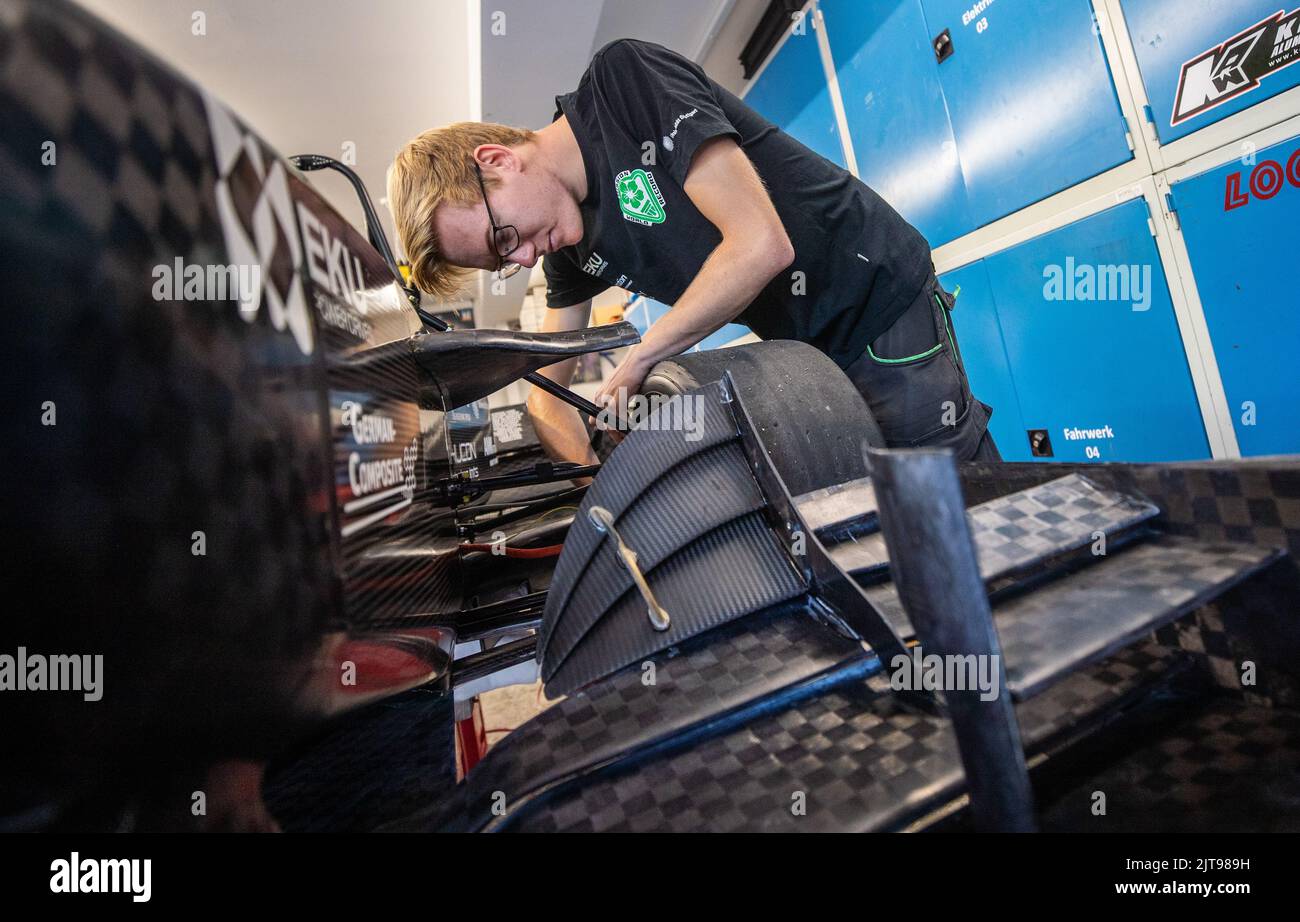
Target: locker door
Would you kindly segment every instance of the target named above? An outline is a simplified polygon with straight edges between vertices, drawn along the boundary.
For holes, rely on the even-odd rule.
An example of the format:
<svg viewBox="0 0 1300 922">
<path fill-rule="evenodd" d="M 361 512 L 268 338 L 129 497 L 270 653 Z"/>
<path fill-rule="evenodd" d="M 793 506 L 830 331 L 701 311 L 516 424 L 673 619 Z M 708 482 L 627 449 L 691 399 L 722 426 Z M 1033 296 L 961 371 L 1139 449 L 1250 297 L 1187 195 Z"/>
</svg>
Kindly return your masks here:
<svg viewBox="0 0 1300 922">
<path fill-rule="evenodd" d="M 1253 163 L 1236 160 L 1173 185 L 1173 195 L 1240 448 L 1245 456 L 1300 452 L 1300 297 L 1292 280 L 1300 239 L 1295 216 L 1300 204 L 1300 139 L 1295 138 L 1252 153 Z"/>
<path fill-rule="evenodd" d="M 940 281 L 946 290 L 957 294 L 952 320 L 963 360 L 974 396 L 994 409 L 989 428 L 1005 461 L 1030 460 L 1032 456 L 1020 410 L 1019 401 L 985 264 L 981 260 L 942 275 Z"/>
<path fill-rule="evenodd" d="M 1165 461 L 1207 458 L 1209 448 L 1159 255 L 1149 231 L 1145 202 L 1135 199 L 984 258 L 1026 429 L 1047 431 L 1056 459 L 1076 461 Z"/>
<path fill-rule="evenodd" d="M 630 302 L 623 319 L 632 324 L 643 337 L 650 326 L 670 311 L 670 306 L 642 295 L 637 295 Z M 725 325 L 686 351 L 705 351 L 723 346 L 752 332 L 746 325 L 732 322 Z"/>
<path fill-rule="evenodd" d="M 955 144 L 939 80 L 938 65 L 931 47 L 919 0 L 825 0 L 821 5 L 861 180 L 873 188 L 936 247 L 975 229 L 967 205 Z"/>
<path fill-rule="evenodd" d="M 949 113 L 972 218 L 979 227 L 1131 159 L 1124 122 L 1088 0 L 995 0 L 976 13 L 972 0 L 921 0 L 930 38 L 949 31 L 953 53 L 937 66 Z"/>
<path fill-rule="evenodd" d="M 803 34 L 791 34 L 747 89 L 743 100 L 766 118 L 811 149 L 842 167 L 845 160 L 816 36 L 809 16 L 803 22 Z"/>
<path fill-rule="evenodd" d="M 1299 84 L 1300 67 L 1291 66 L 1300 60 L 1300 39 L 1300 8 L 1287 13 L 1286 0 L 1120 0 L 1161 143 L 1167 143 Z"/>
</svg>

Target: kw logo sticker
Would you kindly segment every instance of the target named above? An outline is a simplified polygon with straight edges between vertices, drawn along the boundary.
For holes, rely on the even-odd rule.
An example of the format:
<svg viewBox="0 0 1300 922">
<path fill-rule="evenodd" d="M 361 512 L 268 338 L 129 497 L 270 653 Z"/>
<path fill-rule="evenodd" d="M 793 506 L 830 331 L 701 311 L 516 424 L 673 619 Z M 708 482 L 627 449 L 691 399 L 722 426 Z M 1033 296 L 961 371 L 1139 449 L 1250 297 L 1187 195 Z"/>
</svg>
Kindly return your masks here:
<svg viewBox="0 0 1300 922">
<path fill-rule="evenodd" d="M 1181 70 L 1171 122 L 1174 126 L 1258 87 L 1262 79 L 1300 60 L 1300 8 L 1289 13 L 1280 11 L 1184 63 Z"/>
<path fill-rule="evenodd" d="M 666 218 L 664 207 L 664 200 L 651 174 L 641 168 L 631 171 L 626 170 L 615 176 L 615 182 L 619 205 L 624 219 L 649 226 L 663 223 Z"/>
</svg>

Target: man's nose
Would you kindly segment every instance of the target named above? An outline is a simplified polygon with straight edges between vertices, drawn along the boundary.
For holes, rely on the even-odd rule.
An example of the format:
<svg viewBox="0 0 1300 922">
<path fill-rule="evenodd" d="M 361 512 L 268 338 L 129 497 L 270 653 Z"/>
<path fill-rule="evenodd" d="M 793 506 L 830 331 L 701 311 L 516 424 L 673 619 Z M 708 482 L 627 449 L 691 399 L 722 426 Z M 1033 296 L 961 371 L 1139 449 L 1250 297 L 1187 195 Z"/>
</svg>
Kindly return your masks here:
<svg viewBox="0 0 1300 922">
<path fill-rule="evenodd" d="M 534 244 L 530 242 L 520 245 L 515 252 L 510 255 L 509 261 L 514 262 L 526 268 L 532 268 L 537 260 L 538 250 Z"/>
</svg>

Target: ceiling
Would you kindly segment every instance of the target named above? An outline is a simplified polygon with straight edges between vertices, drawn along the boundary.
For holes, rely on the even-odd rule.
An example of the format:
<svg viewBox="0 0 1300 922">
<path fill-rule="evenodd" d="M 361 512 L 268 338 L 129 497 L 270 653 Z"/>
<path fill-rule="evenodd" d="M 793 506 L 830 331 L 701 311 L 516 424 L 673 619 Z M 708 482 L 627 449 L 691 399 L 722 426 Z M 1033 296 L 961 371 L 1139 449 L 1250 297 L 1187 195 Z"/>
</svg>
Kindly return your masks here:
<svg viewBox="0 0 1300 922">
<path fill-rule="evenodd" d="M 658 0 L 654 3 L 633 0 L 494 0 L 481 6 L 483 120 L 538 129 L 552 120 L 555 96 L 575 88 L 592 55 L 607 43 L 621 37 L 634 37 L 662 44 L 698 61 L 733 5 L 735 0 Z"/>
</svg>

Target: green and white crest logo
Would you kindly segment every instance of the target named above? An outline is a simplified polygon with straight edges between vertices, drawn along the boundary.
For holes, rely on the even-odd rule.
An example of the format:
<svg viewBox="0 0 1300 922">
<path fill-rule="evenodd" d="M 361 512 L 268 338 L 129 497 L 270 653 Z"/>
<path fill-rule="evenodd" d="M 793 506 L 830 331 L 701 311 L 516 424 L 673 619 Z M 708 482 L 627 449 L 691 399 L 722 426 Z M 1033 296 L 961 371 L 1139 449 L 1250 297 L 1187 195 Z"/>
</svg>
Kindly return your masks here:
<svg viewBox="0 0 1300 922">
<path fill-rule="evenodd" d="M 652 175 L 643 169 L 624 170 L 615 177 L 616 188 L 620 208 L 625 219 L 645 225 L 653 225 L 665 222 L 664 198 L 660 193 Z"/>
</svg>

